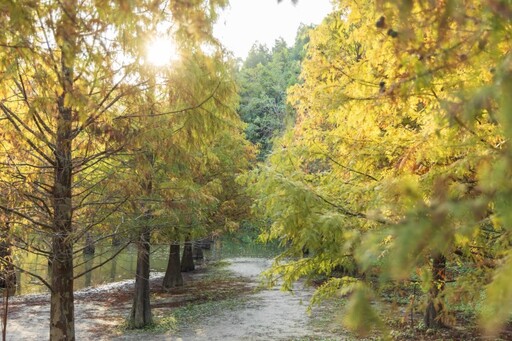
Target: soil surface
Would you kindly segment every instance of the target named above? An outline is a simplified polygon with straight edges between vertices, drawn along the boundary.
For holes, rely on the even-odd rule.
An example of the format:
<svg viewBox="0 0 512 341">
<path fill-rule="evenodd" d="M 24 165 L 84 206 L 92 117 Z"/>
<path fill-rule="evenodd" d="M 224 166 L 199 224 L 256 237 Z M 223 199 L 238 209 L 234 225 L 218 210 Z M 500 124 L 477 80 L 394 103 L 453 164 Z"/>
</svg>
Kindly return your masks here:
<svg viewBox="0 0 512 341">
<path fill-rule="evenodd" d="M 314 337 L 322 338 L 332 336 L 319 330 L 315 330 L 310 320 L 314 317 L 306 313 L 308 303 L 313 291 L 300 285 L 296 285 L 292 293 L 282 291 L 277 288 L 259 290 L 248 295 L 245 303 L 234 309 L 223 311 L 219 314 L 204 319 L 200 325 L 185 329 L 172 338 L 168 335 L 162 335 L 154 340 L 213 340 L 291 340 Z M 271 261 L 266 259 L 248 258 L 235 258 L 229 260 L 230 264 L 228 268 L 231 272 L 242 279 L 249 279 L 248 285 L 256 289 L 259 282 L 259 274 L 271 266 Z M 137 340 L 130 338 L 122 337 L 118 340 Z M 337 339 L 341 339 L 338 334 Z"/>
<path fill-rule="evenodd" d="M 269 289 L 258 288 L 259 274 L 270 266 L 270 260 L 258 258 L 229 258 L 226 275 L 205 279 L 209 271 L 208 266 L 202 267 L 192 273 L 184 274 L 186 286 L 168 291 L 161 287 L 162 273 L 152 273 L 152 304 L 154 317 L 166 316 L 177 307 L 236 298 L 236 302 L 222 309 L 211 310 L 215 312 L 175 328 L 131 332 L 121 328 L 130 311 L 133 286 L 133 280 L 113 283 L 95 288 L 89 288 L 75 292 L 76 340 L 263 340 L 340 339 L 344 338 L 340 335 L 336 336 L 325 332 L 311 323 L 315 313 L 309 315 L 305 309 L 313 290 L 297 285 L 291 293 L 281 291 L 277 288 Z M 7 340 L 43 340 L 49 337 L 49 295 L 27 295 L 12 297 L 9 301 L 9 312 L 7 332 Z"/>
</svg>

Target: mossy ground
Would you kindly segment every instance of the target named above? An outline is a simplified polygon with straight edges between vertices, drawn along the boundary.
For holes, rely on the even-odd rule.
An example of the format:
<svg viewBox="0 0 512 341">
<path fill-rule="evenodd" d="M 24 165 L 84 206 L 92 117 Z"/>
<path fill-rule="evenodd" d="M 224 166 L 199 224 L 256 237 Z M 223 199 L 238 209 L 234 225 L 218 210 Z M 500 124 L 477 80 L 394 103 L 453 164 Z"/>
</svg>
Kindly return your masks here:
<svg viewBox="0 0 512 341">
<path fill-rule="evenodd" d="M 165 290 L 159 283 L 153 283 L 151 288 L 152 296 L 152 309 L 155 323 L 141 330 L 129 330 L 126 324 L 120 325 L 120 332 L 125 333 L 163 333 L 174 332 L 200 324 L 203 319 L 216 314 L 224 310 L 236 308 L 242 306 L 246 300 L 246 295 L 255 290 L 248 280 L 234 276 L 226 268 L 229 262 L 225 261 L 218 261 L 199 268 L 192 274 L 185 274 L 184 286 Z"/>
</svg>

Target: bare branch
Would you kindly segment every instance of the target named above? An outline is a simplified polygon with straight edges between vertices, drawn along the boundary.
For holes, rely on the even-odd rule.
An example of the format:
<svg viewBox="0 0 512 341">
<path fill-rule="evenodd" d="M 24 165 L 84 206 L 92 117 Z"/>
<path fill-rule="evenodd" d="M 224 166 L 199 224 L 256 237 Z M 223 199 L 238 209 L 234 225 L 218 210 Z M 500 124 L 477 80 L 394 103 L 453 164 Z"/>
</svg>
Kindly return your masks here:
<svg viewBox="0 0 512 341">
<path fill-rule="evenodd" d="M 49 163 L 52 165 L 55 165 L 55 162 L 45 153 L 37 146 L 27 137 L 23 134 L 21 129 L 16 122 L 16 121 L 22 125 L 25 130 L 29 131 L 33 135 L 42 141 L 46 143 L 46 139 L 42 138 L 36 134 L 28 127 L 26 125 L 16 114 L 2 103 L 0 103 L 0 109 L 5 113 L 7 118 L 18 132 L 22 133 L 22 138 L 31 146 L 33 150 Z"/>
<path fill-rule="evenodd" d="M 197 104 L 189 107 L 183 108 L 178 110 L 170 111 L 159 113 L 132 115 L 119 116 L 114 119 L 116 120 L 121 119 L 125 119 L 141 117 L 155 117 L 176 114 L 181 113 L 193 110 L 200 108 L 209 101 L 214 98 L 215 95 L 221 83 L 220 80 L 213 92 L 207 97 L 203 100 Z"/>
<path fill-rule="evenodd" d="M 99 268 L 112 260 L 125 249 L 131 244 L 131 241 L 124 245 L 110 257 L 104 261 L 97 265 L 88 269 L 81 273 L 73 277 L 74 280 L 98 268 Z"/>
<path fill-rule="evenodd" d="M 5 258 L 0 258 L 0 263 L 5 264 L 3 265 L 11 266 L 17 269 L 22 272 L 27 274 L 33 277 L 38 279 L 42 283 L 52 292 L 54 292 L 51 286 L 45 279 L 38 275 L 32 272 L 22 268 L 15 264 L 15 263 L 7 261 Z"/>
<path fill-rule="evenodd" d="M 39 222 L 34 219 L 28 215 L 20 212 L 17 210 L 12 209 L 7 207 L 0 204 L 0 209 L 6 212 L 14 214 L 33 223 L 34 224 L 44 228 L 52 230 L 53 228 L 52 226 L 41 222 Z"/>
</svg>

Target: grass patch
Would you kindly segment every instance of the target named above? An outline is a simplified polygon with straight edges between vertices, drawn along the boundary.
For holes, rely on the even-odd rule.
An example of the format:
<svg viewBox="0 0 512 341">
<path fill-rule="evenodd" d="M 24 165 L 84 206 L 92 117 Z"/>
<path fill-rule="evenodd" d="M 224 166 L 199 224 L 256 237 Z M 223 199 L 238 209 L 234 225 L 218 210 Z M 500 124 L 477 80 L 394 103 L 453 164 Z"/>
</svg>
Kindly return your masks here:
<svg viewBox="0 0 512 341">
<path fill-rule="evenodd" d="M 236 297 L 232 298 L 229 298 L 218 301 L 210 301 L 199 304 L 189 304 L 185 306 L 174 309 L 169 315 L 158 318 L 151 330 L 157 333 L 161 333 L 171 331 L 176 332 L 188 327 L 193 327 L 200 323 L 206 318 L 217 315 L 223 311 L 237 309 L 241 307 L 245 304 L 246 300 L 245 298 Z"/>
<path fill-rule="evenodd" d="M 248 257 L 263 258 L 273 258 L 283 252 L 283 250 L 276 241 L 265 243 L 260 241 L 258 236 L 260 232 L 257 228 L 248 225 L 244 225 L 238 232 L 224 234 L 221 238 L 220 242 L 222 246 L 220 253 L 220 258 Z"/>
<path fill-rule="evenodd" d="M 160 334 L 170 332 L 177 332 L 186 328 L 193 327 L 204 321 L 208 317 L 216 315 L 226 310 L 231 310 L 243 307 L 246 301 L 245 297 L 233 297 L 215 301 L 209 301 L 201 303 L 192 303 L 179 307 L 173 309 L 169 312 L 154 318 L 154 323 L 141 329 L 131 329 L 128 322 L 124 322 L 119 328 L 122 333 L 138 334 L 139 333 L 151 333 Z"/>
<path fill-rule="evenodd" d="M 232 272 L 227 269 L 229 261 L 219 261 L 211 264 L 195 273 L 196 275 L 182 287 L 167 290 L 162 288 L 152 291 L 152 308 L 154 316 L 154 323 L 141 329 L 131 329 L 128 322 L 123 323 L 119 328 L 120 333 L 138 334 L 143 333 L 153 333 L 157 334 L 180 331 L 186 327 L 192 327 L 202 322 L 207 318 L 218 314 L 226 310 L 232 310 L 242 307 L 247 300 L 245 294 L 252 292 L 252 288 L 247 285 L 248 280 L 234 277 Z"/>
<path fill-rule="evenodd" d="M 312 309 L 310 323 L 314 330 L 321 332 L 325 332 L 334 334 L 345 335 L 347 331 L 344 329 L 341 321 L 344 313 L 347 300 L 345 297 L 338 297 L 330 300 L 321 302 L 319 306 L 313 306 Z M 318 339 L 319 338 L 307 338 L 304 340 L 323 340 L 322 338 Z"/>
<path fill-rule="evenodd" d="M 207 268 L 212 268 L 216 269 L 220 268 L 224 268 L 230 265 L 230 262 L 226 260 L 221 260 L 217 261 L 208 263 Z"/>
</svg>

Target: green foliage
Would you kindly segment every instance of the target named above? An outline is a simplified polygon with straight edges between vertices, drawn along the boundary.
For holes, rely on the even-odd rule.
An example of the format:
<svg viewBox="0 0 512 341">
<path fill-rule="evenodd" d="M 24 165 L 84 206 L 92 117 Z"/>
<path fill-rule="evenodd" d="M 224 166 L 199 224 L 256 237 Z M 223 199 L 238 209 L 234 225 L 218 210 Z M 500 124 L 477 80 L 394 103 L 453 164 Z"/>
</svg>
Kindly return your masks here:
<svg viewBox="0 0 512 341">
<path fill-rule="evenodd" d="M 283 278 L 285 287 L 299 278 L 312 276 L 315 272 L 330 275 L 335 267 L 355 262 L 355 271 L 382 281 L 408 280 L 417 275 L 422 279 L 422 286 L 435 302 L 469 302 L 480 299 L 476 293 L 486 290 L 482 323 L 488 333 L 496 333 L 511 314 L 510 257 L 511 234 L 510 137 L 511 88 L 508 52 L 511 44 L 505 10 L 510 11 L 509 5 L 489 6 L 476 2 L 451 1 L 439 3 L 380 1 L 376 4 L 370 1 L 344 1 L 311 33 L 306 57 L 302 64 L 301 81 L 290 89 L 288 99 L 296 112 L 296 123 L 275 142 L 268 162 L 248 178 L 257 201 L 255 209 L 272 224 L 261 238 L 281 240 L 287 249 L 268 275 Z M 352 309 L 355 313 L 347 317 L 347 324 L 363 333 L 361 327 L 377 321 L 371 310 L 372 295 L 363 280 L 353 294 Z M 474 270 L 456 277 L 453 290 L 445 290 L 431 257 L 441 254 L 449 264 L 464 264 Z M 304 250 L 309 250 L 309 258 L 301 258 Z M 334 287 L 345 283 L 333 279 Z"/>
<path fill-rule="evenodd" d="M 297 78 L 300 71 L 300 64 L 304 56 L 306 45 L 309 39 L 307 34 L 312 27 L 306 26 L 301 26 L 298 31 L 294 46 L 288 47 L 282 38 L 276 40 L 271 52 L 265 45 L 255 44 L 250 51 L 239 72 L 238 79 L 239 79 L 241 100 L 240 107 L 240 115 L 247 124 L 246 133 L 248 140 L 260 147 L 259 160 L 264 159 L 272 147 L 272 139 L 283 131 L 287 123 L 291 122 L 294 117 L 293 109 L 287 104 L 286 95 L 288 87 L 297 83 Z"/>
<path fill-rule="evenodd" d="M 510 280 L 512 277 L 512 263 L 509 250 L 508 255 L 503 260 L 503 262 L 494 275 L 493 281 L 486 287 L 486 299 L 481 316 L 483 325 L 487 330 L 492 331 L 499 330 L 503 321 L 508 321 L 511 317 L 510 306 L 509 306 L 503 302 L 512 302 L 512 292 L 510 289 Z"/>
<path fill-rule="evenodd" d="M 184 46 L 181 61 L 176 61 L 172 68 L 163 72 L 148 70 L 147 78 L 154 85 L 138 98 L 132 98 L 131 106 L 140 106 L 140 111 L 148 113 L 130 118 L 135 131 L 126 145 L 133 152 L 130 158 L 123 157 L 123 176 L 118 179 L 122 186 L 118 188 L 131 196 L 126 204 L 125 211 L 134 223 L 149 224 L 154 231 L 154 238 L 161 240 L 179 240 L 189 235 L 195 238 L 234 227 L 246 210 L 240 187 L 235 183 L 236 176 L 247 168 L 253 150 L 243 138 L 241 122 L 235 110 L 238 98 L 233 80 L 233 70 L 229 61 L 220 61 L 218 55 L 212 55 Z M 148 211 L 152 218 L 150 222 L 138 219 Z"/>
<path fill-rule="evenodd" d="M 245 222 L 240 225 L 238 230 L 229 233 L 225 233 L 220 239 L 220 258 L 245 257 L 272 258 L 279 254 L 282 250 L 279 246 L 277 242 L 271 242 L 267 243 L 260 240 L 258 236 L 260 229 Z"/>
<path fill-rule="evenodd" d="M 174 238 L 181 233 L 204 235 L 206 229 L 197 226 L 212 225 L 219 229 L 235 225 L 237 198 L 241 190 L 233 179 L 247 168 L 253 150 L 243 139 L 242 124 L 236 111 L 238 97 L 233 79 L 233 63 L 225 56 L 223 48 L 211 33 L 219 10 L 227 5 L 227 0 L 176 1 L 71 1 L 5 1 L 0 4 L 0 19 L 3 29 L 0 35 L 0 134 L 2 138 L 0 153 L 0 192 L 10 198 L 0 203 L 0 208 L 12 223 L 12 230 L 18 247 L 46 255 L 61 272 L 54 271 L 48 286 L 52 286 L 52 309 L 51 338 L 60 339 L 59 334 L 74 339 L 73 323 L 67 312 L 72 311 L 73 265 L 73 246 L 91 235 L 99 236 L 126 231 L 125 243 L 143 228 L 169 232 Z M 162 69 L 146 64 L 145 45 L 163 32 L 173 37 L 182 59 Z M 65 324 L 54 322 L 63 320 L 59 314 L 67 314 Z M 241 200 L 241 211 L 245 213 L 247 204 Z"/>
<path fill-rule="evenodd" d="M 347 327 L 363 335 L 369 332 L 369 326 L 377 326 L 381 325 L 380 319 L 374 309 L 371 308 L 372 295 L 371 291 L 361 284 L 359 284 L 361 287 L 353 293 L 348 303 L 346 316 L 344 322 Z"/>
</svg>

